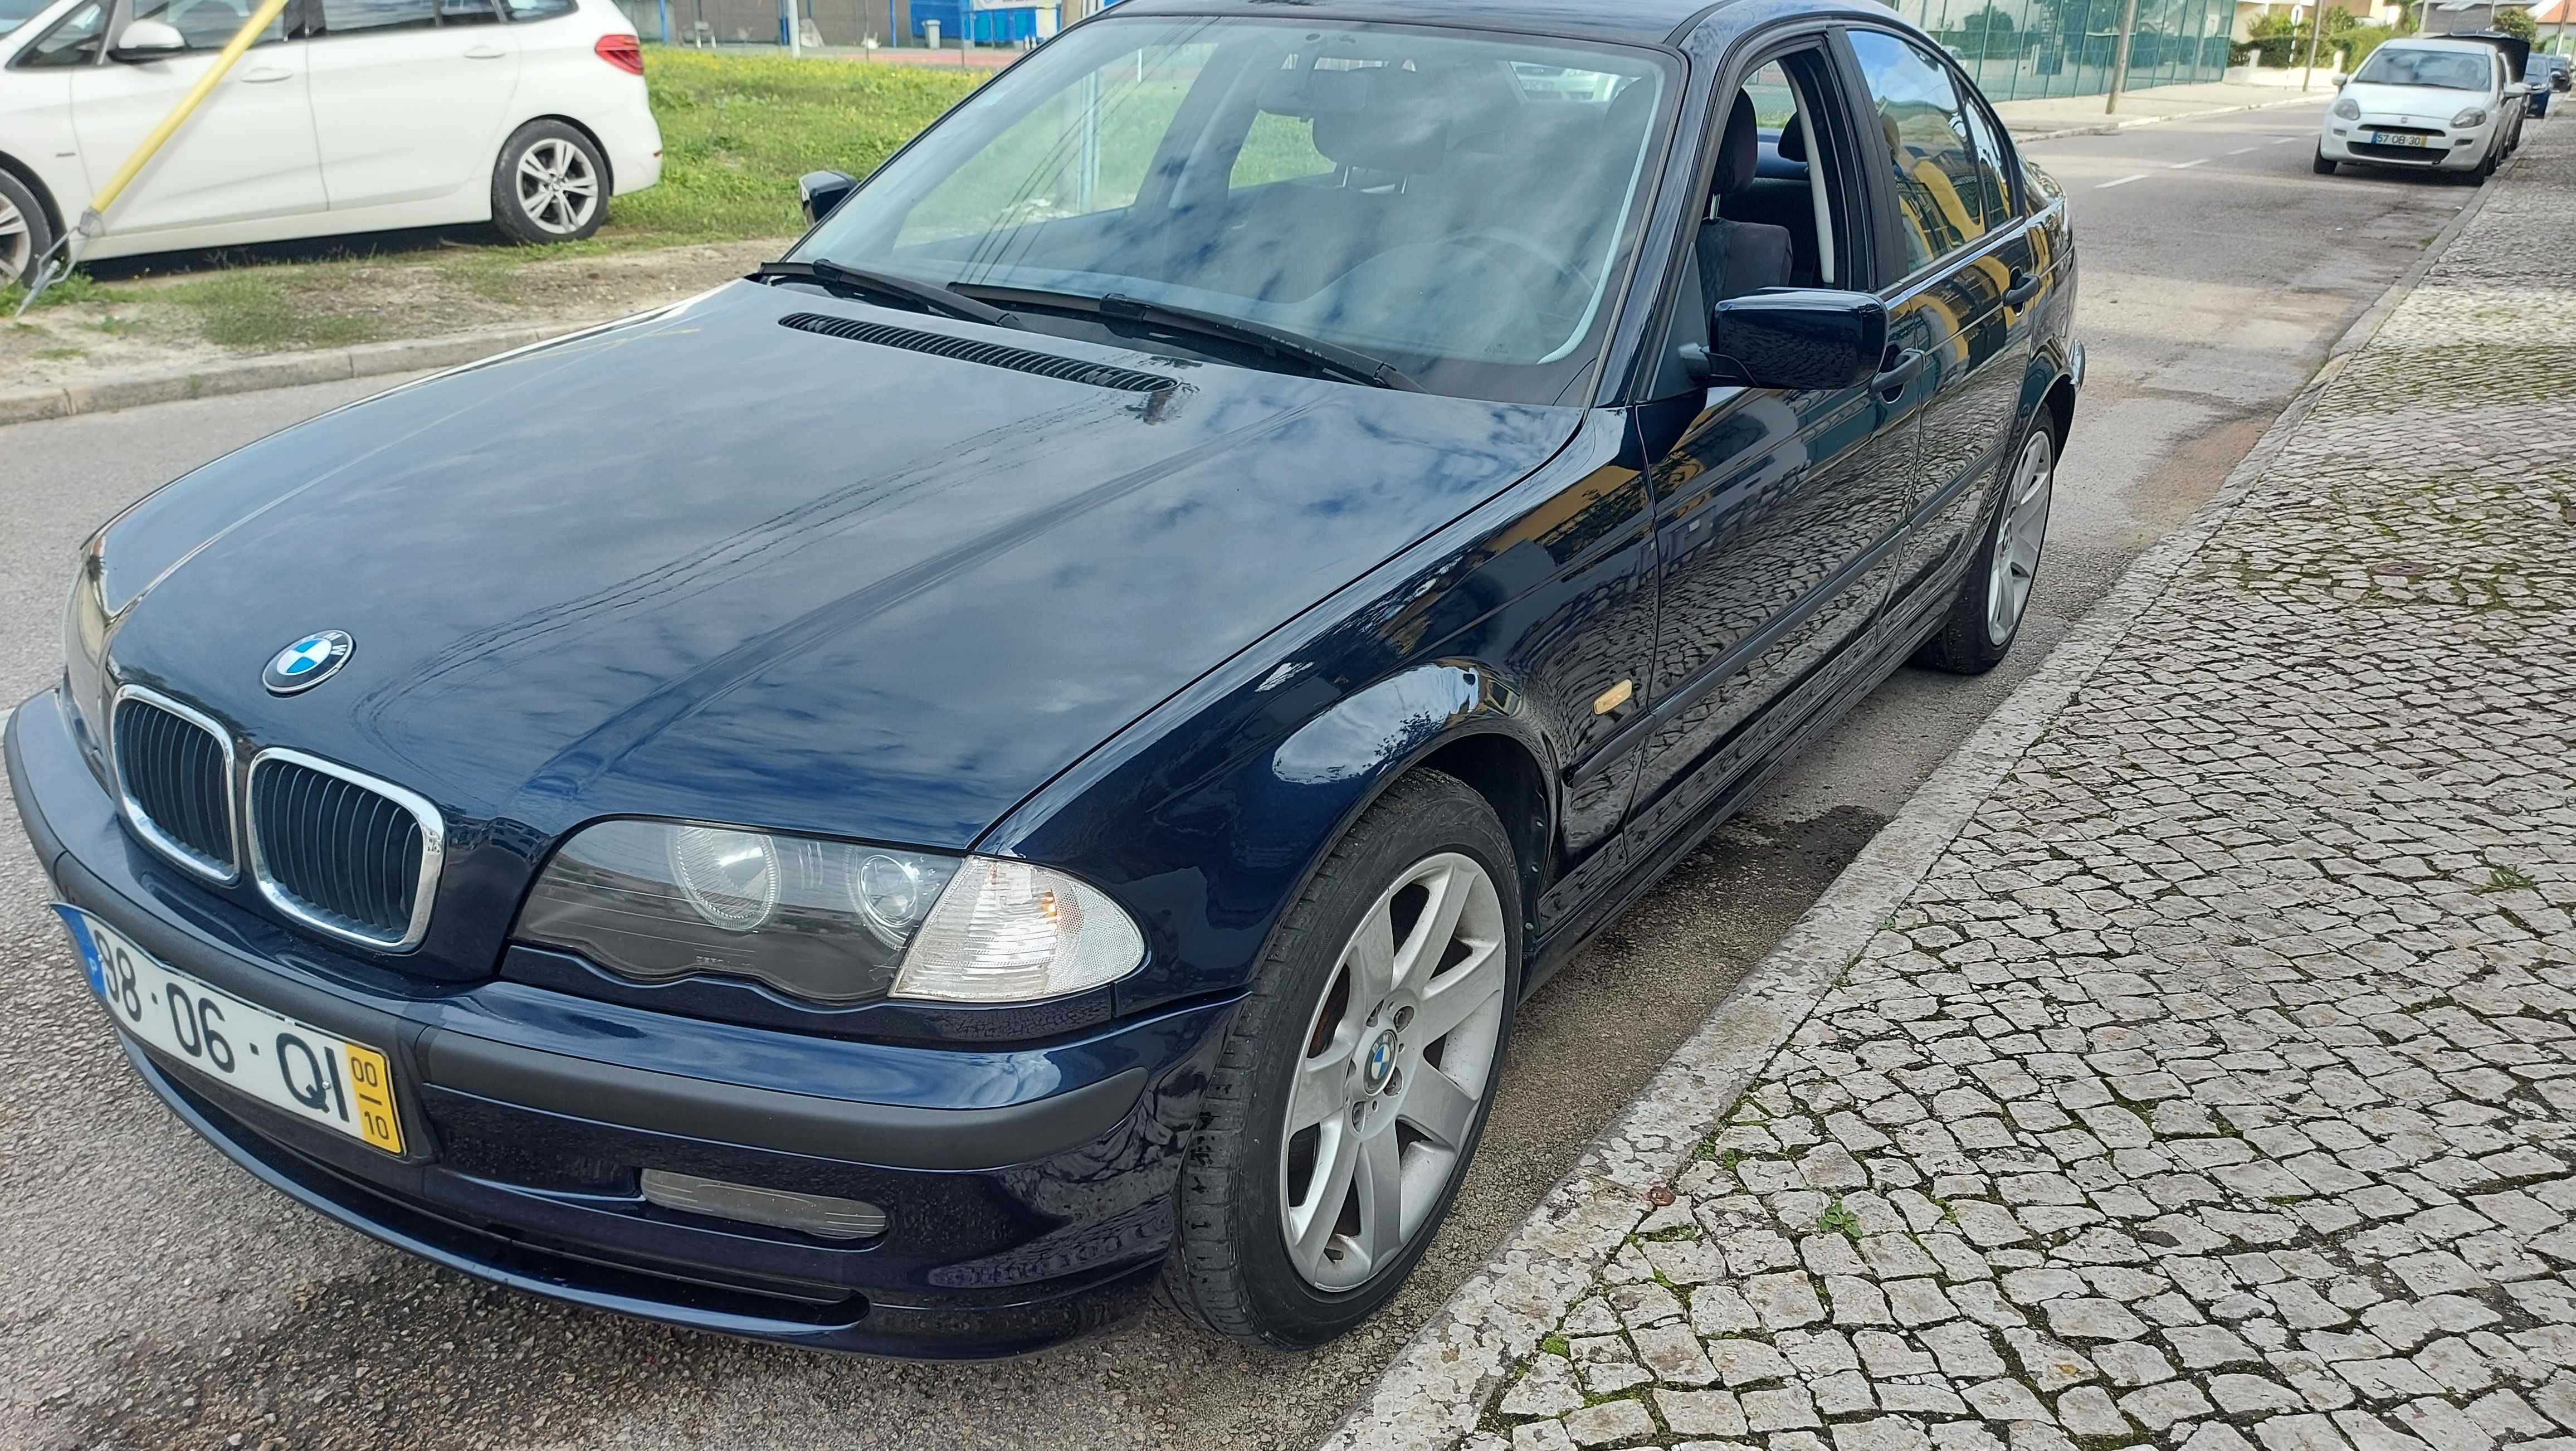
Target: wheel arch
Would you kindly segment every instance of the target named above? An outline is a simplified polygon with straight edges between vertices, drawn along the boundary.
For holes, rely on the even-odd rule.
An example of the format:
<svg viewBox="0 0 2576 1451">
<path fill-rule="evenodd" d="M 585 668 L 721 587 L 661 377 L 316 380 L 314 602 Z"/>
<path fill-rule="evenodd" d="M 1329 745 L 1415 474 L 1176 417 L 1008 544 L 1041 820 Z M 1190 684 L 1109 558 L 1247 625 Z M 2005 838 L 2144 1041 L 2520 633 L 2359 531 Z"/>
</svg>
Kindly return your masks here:
<svg viewBox="0 0 2576 1451">
<path fill-rule="evenodd" d="M 44 212 L 49 231 L 56 237 L 62 236 L 67 228 L 59 203 L 33 168 L 6 151 L 0 151 L 0 172 L 5 172 L 28 189 Z"/>
</svg>

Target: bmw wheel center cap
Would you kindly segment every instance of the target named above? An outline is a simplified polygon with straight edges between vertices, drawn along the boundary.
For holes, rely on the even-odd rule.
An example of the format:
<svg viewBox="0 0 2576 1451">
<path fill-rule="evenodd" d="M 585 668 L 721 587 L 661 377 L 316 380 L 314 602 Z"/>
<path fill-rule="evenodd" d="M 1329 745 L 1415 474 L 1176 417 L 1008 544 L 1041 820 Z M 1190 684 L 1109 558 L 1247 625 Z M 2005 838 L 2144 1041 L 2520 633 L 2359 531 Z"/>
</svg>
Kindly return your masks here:
<svg viewBox="0 0 2576 1451">
<path fill-rule="evenodd" d="M 324 630 L 309 635 L 287 646 L 270 659 L 263 673 L 263 683 L 269 692 L 280 696 L 298 693 L 319 684 L 342 666 L 352 653 L 354 643 L 350 634 L 337 630 Z"/>
</svg>

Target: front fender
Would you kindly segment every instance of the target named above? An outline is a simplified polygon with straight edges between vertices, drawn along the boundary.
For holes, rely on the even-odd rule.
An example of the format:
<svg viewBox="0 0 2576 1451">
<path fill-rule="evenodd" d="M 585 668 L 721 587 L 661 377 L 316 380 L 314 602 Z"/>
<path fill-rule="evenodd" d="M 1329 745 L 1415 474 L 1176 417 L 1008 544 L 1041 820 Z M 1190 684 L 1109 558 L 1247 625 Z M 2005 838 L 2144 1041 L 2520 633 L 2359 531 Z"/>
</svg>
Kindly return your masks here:
<svg viewBox="0 0 2576 1451">
<path fill-rule="evenodd" d="M 1124 1016 L 1177 1000 L 1237 990 L 1247 984 L 1282 916 L 1341 833 L 1398 777 L 1460 741 L 1499 735 L 1533 757 L 1546 781 L 1556 780 L 1556 756 L 1526 694 L 1488 664 L 1444 659 L 1419 662 L 1357 690 L 1336 694 L 1317 671 L 1286 666 L 1170 738 L 1168 746 L 1141 756 L 1045 814 L 1043 823 L 981 849 L 1044 860 L 1074 862 L 1135 913 L 1148 941 L 1148 966 L 1119 985 L 1116 1011 Z M 1186 742 L 1241 738 L 1248 717 L 1293 715 L 1301 721 L 1172 790 L 1156 790 L 1192 752 Z M 1552 800 L 1539 840 L 1554 830 Z"/>
</svg>

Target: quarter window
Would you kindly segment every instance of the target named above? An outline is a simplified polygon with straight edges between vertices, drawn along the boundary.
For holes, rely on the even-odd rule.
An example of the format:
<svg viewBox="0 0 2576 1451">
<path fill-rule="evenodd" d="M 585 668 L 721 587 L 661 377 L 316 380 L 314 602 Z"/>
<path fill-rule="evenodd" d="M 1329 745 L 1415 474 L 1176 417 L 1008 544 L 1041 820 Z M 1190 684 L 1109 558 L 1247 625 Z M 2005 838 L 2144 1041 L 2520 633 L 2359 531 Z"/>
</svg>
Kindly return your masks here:
<svg viewBox="0 0 2576 1451">
<path fill-rule="evenodd" d="M 1980 102 L 1971 96 L 1962 110 L 1977 153 L 1979 203 L 1989 229 L 2001 225 L 2015 213 L 2013 194 L 2008 181 L 2009 153 L 2002 142 L 2000 126 Z"/>
<path fill-rule="evenodd" d="M 47 68 L 92 65 L 98 60 L 106 6 L 100 0 L 94 0 L 77 8 L 51 31 L 28 47 L 13 65 L 20 68 Z"/>
<path fill-rule="evenodd" d="M 1886 138 L 1893 170 L 1892 182 L 1911 272 L 1982 236 L 2001 216 L 1988 217 L 1980 162 L 1956 86 L 1949 71 L 1936 60 L 1899 37 L 1882 32 L 1855 29 L 1849 36 Z"/>
</svg>

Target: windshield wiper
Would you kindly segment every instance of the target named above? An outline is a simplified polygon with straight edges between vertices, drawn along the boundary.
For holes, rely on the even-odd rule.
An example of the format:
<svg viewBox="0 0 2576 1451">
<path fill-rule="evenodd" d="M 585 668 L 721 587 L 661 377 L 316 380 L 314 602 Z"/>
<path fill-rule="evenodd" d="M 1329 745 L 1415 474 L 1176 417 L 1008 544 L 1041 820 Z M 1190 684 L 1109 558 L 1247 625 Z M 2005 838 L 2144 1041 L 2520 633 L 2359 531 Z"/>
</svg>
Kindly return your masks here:
<svg viewBox="0 0 2576 1451">
<path fill-rule="evenodd" d="M 1100 296 L 1011 287 L 960 284 L 976 294 L 1032 307 L 1067 310 L 1225 340 L 1275 357 L 1291 359 L 1374 386 L 1414 392 L 1428 391 L 1392 364 L 1365 353 L 1268 324 L 1113 293 Z"/>
<path fill-rule="evenodd" d="M 816 281 L 831 286 L 895 298 L 938 312 L 993 326 L 1017 328 L 1024 325 L 1014 314 L 992 306 L 944 285 L 893 273 L 848 266 L 822 257 L 806 261 L 776 261 L 763 263 L 750 275 L 753 280 L 787 279 Z"/>
</svg>

